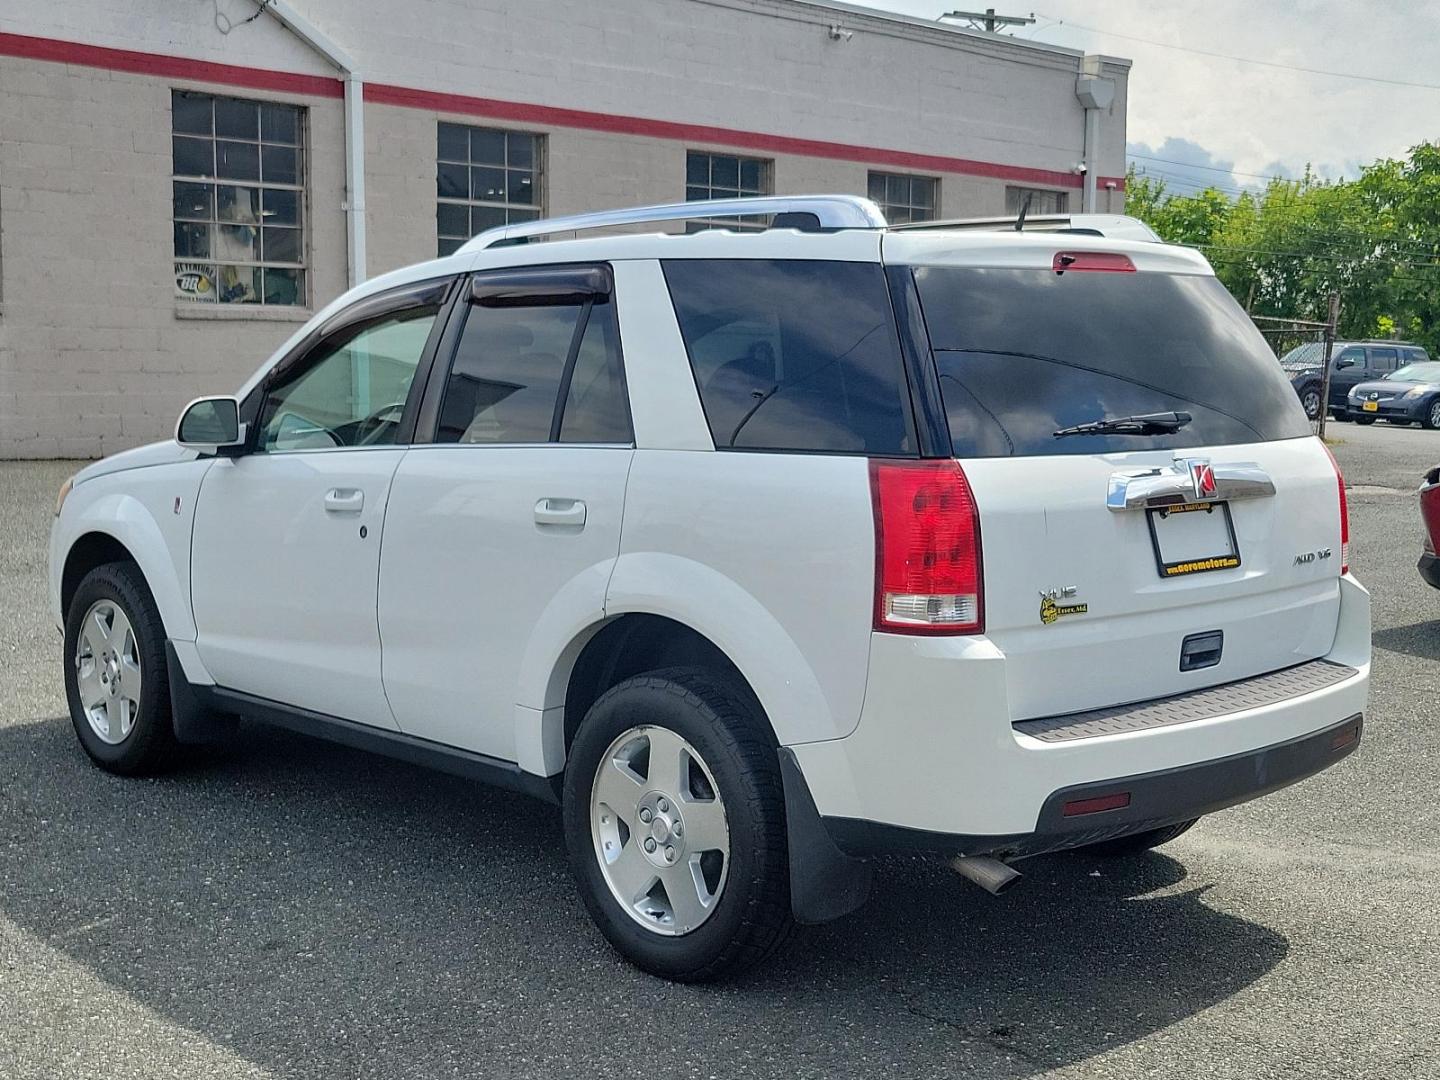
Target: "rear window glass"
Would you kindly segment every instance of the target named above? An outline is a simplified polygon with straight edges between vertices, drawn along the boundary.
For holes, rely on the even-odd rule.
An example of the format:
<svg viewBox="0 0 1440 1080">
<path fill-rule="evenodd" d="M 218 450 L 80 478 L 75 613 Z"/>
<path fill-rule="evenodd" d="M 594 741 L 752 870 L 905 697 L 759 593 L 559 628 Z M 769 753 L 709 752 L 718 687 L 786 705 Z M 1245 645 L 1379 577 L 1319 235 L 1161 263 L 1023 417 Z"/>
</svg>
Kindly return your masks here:
<svg viewBox="0 0 1440 1080">
<path fill-rule="evenodd" d="M 664 272 L 709 426 L 717 449 L 780 450 L 908 456 L 915 453 L 903 369 L 883 269 L 877 264 L 789 260 L 677 260 L 664 262 Z"/>
<path fill-rule="evenodd" d="M 1294 391 L 1259 332 L 1215 277 L 1188 275 L 926 267 L 914 271 L 936 362 L 955 455 L 962 457 L 1074 454 L 1245 443 L 1307 436 L 1312 432 Z M 1093 434 L 1056 438 L 1059 429 L 1098 420 L 1171 411 L 1191 414 L 1192 422 L 1172 433 L 1153 435 Z"/>
</svg>

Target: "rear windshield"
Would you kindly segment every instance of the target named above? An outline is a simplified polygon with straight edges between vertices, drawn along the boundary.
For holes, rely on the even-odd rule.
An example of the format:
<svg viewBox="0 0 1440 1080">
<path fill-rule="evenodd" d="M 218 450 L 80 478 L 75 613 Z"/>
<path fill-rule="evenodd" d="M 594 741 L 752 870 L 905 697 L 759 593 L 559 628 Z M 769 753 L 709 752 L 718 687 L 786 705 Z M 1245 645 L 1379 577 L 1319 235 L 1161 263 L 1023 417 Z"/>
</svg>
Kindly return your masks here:
<svg viewBox="0 0 1440 1080">
<path fill-rule="evenodd" d="M 915 271 L 956 457 L 1076 454 L 1243 443 L 1309 436 L 1311 429 L 1294 391 L 1259 332 L 1215 277 L 1194 275 L 926 267 Z M 1104 419 L 1175 411 L 1191 414 L 1192 422 L 1172 433 L 1149 435 L 1099 434 L 1055 437 L 1059 429 Z"/>
</svg>

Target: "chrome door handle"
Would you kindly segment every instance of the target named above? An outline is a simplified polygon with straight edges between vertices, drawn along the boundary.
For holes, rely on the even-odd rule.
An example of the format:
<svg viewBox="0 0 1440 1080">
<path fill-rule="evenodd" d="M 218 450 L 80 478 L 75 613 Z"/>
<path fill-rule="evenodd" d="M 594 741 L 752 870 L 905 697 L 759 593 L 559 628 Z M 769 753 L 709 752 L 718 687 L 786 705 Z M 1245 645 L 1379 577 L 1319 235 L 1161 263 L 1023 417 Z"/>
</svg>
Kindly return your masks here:
<svg viewBox="0 0 1440 1080">
<path fill-rule="evenodd" d="M 364 501 L 363 491 L 355 488 L 334 488 L 325 494 L 323 502 L 325 511 L 335 513 L 358 513 L 363 509 Z"/>
<path fill-rule="evenodd" d="M 537 523 L 543 525 L 556 525 L 583 526 L 586 521 L 586 504 L 581 500 L 558 498 L 545 498 L 537 502 L 534 509 L 534 518 Z"/>
</svg>

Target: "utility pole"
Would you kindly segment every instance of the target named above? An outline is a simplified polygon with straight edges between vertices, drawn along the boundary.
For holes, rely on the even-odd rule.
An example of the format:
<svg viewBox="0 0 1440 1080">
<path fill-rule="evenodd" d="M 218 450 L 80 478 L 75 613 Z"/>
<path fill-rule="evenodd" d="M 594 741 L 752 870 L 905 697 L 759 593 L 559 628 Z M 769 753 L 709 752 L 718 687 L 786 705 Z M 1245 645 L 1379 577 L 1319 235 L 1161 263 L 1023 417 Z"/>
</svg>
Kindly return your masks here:
<svg viewBox="0 0 1440 1080">
<path fill-rule="evenodd" d="M 1328 298 L 1327 318 L 1323 333 L 1323 346 L 1324 364 L 1322 378 L 1320 413 L 1318 419 L 1317 435 L 1323 440 L 1325 435 L 1326 423 L 1329 410 L 1329 393 L 1331 377 L 1331 365 L 1340 305 L 1340 294 L 1332 291 Z"/>
<path fill-rule="evenodd" d="M 1036 21 L 1033 11 L 1029 17 L 997 15 L 994 8 L 987 8 L 983 13 L 957 10 L 940 15 L 937 20 L 962 20 L 967 28 L 995 34 L 999 28 L 1032 24 Z"/>
</svg>

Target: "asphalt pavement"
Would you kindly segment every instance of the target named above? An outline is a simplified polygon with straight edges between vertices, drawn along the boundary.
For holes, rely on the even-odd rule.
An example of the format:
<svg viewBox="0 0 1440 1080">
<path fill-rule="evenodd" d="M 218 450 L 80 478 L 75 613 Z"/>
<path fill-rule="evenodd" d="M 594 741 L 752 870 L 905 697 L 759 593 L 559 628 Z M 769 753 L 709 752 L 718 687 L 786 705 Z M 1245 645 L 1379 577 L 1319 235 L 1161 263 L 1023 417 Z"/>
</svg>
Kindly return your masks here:
<svg viewBox="0 0 1440 1080">
<path fill-rule="evenodd" d="M 1440 433 L 1379 426 L 1332 429 L 1349 484 L 1354 570 L 1372 592 L 1376 645 L 1371 709 L 1361 750 L 1333 770 L 1265 799 L 1215 815 L 1160 852 L 1122 862 L 1063 855 L 1028 861 L 1021 885 L 995 899 L 933 864 L 902 858 L 881 865 L 870 904 L 844 921 L 805 930 L 762 971 L 728 986 L 679 987 L 651 979 L 616 959 L 590 924 L 567 877 L 558 811 L 525 798 L 260 727 L 246 727 L 235 750 L 161 779 L 121 780 L 92 768 L 77 747 L 62 703 L 59 639 L 45 606 L 46 539 L 55 492 L 74 464 L 0 463 L 0 859 L 0 1076 L 5 1080 L 142 1078 L 737 1077 L 1393 1078 L 1440 1077 L 1440 598 L 1414 571 L 1420 543 L 1414 489 L 1423 471 L 1440 460 Z"/>
</svg>

